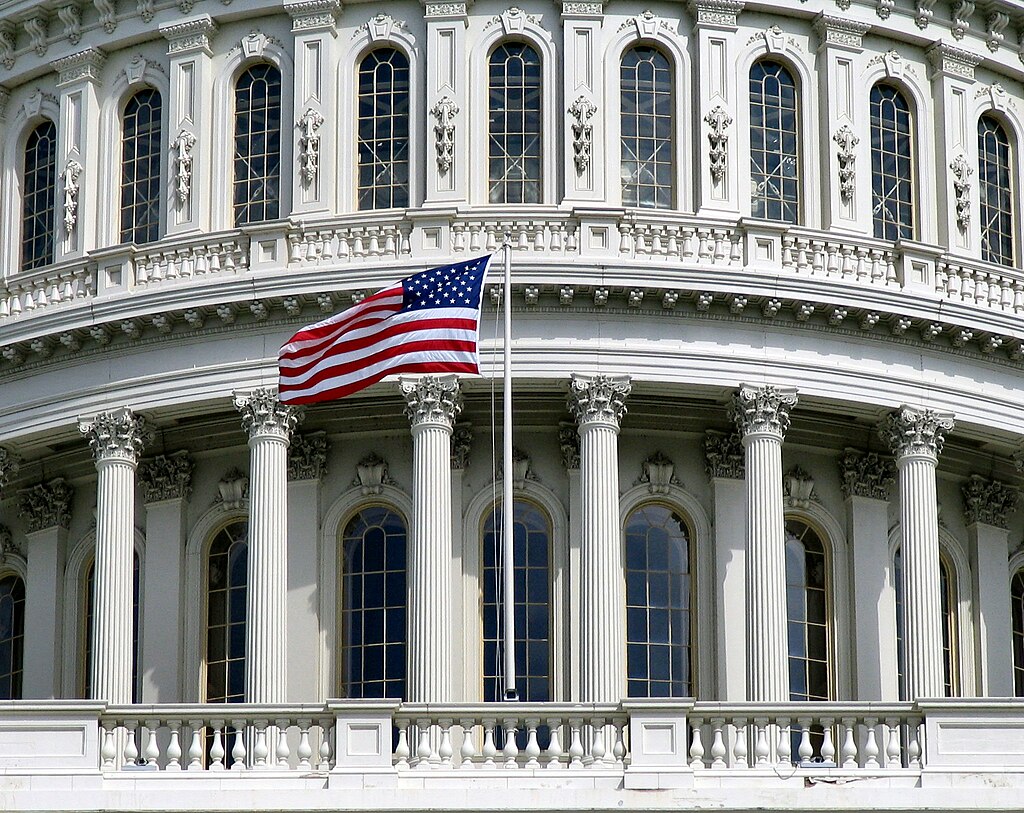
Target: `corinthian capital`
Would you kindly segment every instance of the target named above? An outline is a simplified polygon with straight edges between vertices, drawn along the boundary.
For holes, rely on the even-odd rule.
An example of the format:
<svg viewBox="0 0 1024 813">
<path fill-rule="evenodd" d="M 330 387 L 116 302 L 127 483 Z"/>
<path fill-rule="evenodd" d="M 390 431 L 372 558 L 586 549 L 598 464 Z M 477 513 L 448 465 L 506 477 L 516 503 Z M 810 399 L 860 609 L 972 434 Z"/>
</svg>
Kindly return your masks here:
<svg viewBox="0 0 1024 813">
<path fill-rule="evenodd" d="M 20 462 L 18 457 L 7 448 L 0 446 L 0 493 L 2 491 L 18 471 Z"/>
<path fill-rule="evenodd" d="M 191 478 L 194 466 L 191 456 L 185 450 L 169 455 L 160 455 L 140 462 L 139 479 L 145 503 L 149 503 L 172 499 L 187 499 L 191 492 Z"/>
<path fill-rule="evenodd" d="M 288 479 L 293 481 L 322 479 L 325 475 L 327 466 L 328 442 L 325 432 L 315 432 L 304 434 L 296 434 L 293 438 L 289 448 L 288 463 Z"/>
<path fill-rule="evenodd" d="M 423 376 L 415 378 L 401 378 L 399 382 L 402 394 L 406 402 L 406 413 L 413 427 L 427 423 L 440 424 L 450 428 L 462 410 L 463 405 L 459 382 L 456 376 Z"/>
<path fill-rule="evenodd" d="M 790 425 L 790 413 L 797 403 L 797 391 L 792 388 L 781 388 L 770 385 L 759 387 L 748 385 L 741 385 L 739 391 L 734 395 L 730 413 L 741 437 L 757 433 L 767 433 L 783 438 Z"/>
<path fill-rule="evenodd" d="M 591 423 L 600 423 L 611 424 L 618 428 L 620 421 L 627 411 L 625 402 L 631 390 L 631 384 L 628 376 L 611 376 L 601 375 L 589 376 L 573 374 L 571 379 L 567 404 L 570 412 L 580 426 Z"/>
<path fill-rule="evenodd" d="M 889 492 L 895 481 L 895 468 L 891 458 L 874 453 L 861 452 L 855 449 L 846 449 L 840 460 L 840 472 L 842 479 L 842 489 L 846 497 L 856 496 L 884 500 L 888 499 Z"/>
<path fill-rule="evenodd" d="M 1004 529 L 1008 527 L 1009 515 L 1016 511 L 1020 498 L 1020 489 L 998 481 L 991 481 L 974 473 L 963 486 L 964 513 L 967 524 L 978 522 L 987 524 Z"/>
<path fill-rule="evenodd" d="M 897 459 L 914 455 L 926 455 L 936 460 L 942 450 L 946 433 L 954 428 L 954 419 L 952 414 L 928 409 L 920 409 L 904 405 L 887 416 L 879 427 L 880 437 L 889 445 Z"/>
<path fill-rule="evenodd" d="M 304 418 L 304 410 L 300 407 L 295 407 L 283 404 L 278 399 L 276 390 L 261 388 L 247 393 L 239 392 L 234 393 L 234 405 L 241 414 L 243 428 L 249 435 L 250 439 L 262 436 L 271 436 L 288 440 L 298 424 Z"/>
<path fill-rule="evenodd" d="M 41 483 L 21 491 L 21 504 L 20 515 L 26 520 L 27 532 L 31 533 L 53 527 L 68 528 L 70 521 L 70 511 L 74 488 L 62 478 L 57 478 L 46 483 Z"/>
<path fill-rule="evenodd" d="M 87 439 L 97 462 L 108 460 L 119 460 L 128 462 L 133 464 L 137 463 L 146 441 L 147 431 L 144 419 L 135 415 L 128 407 L 100 414 L 91 419 L 79 419 L 79 430 Z"/>
<path fill-rule="evenodd" d="M 704 450 L 705 456 L 705 470 L 709 478 L 745 479 L 745 461 L 744 452 L 740 438 L 737 433 L 724 434 L 718 432 L 708 431 L 705 436 Z"/>
</svg>

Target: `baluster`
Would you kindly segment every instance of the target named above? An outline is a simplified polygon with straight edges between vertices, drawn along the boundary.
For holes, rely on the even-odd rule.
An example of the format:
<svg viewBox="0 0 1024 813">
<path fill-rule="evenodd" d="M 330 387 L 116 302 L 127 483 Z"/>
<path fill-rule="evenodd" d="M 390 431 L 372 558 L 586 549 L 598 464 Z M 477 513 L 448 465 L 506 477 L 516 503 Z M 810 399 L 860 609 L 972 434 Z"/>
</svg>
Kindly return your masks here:
<svg viewBox="0 0 1024 813">
<path fill-rule="evenodd" d="M 1024 310 L 1024 283 L 1017 281 L 1013 281 L 1013 304 L 1012 306 L 1015 313 L 1018 313 L 1022 310 Z"/>
<path fill-rule="evenodd" d="M 627 255 L 630 251 L 632 246 L 632 240 L 629 225 L 620 222 L 619 227 L 620 237 L 619 252 Z"/>
<path fill-rule="evenodd" d="M 269 767 L 268 758 L 270 754 L 270 748 L 268 742 L 269 737 L 266 722 L 260 722 L 256 724 L 255 744 L 253 750 L 254 768 L 265 768 Z"/>
<path fill-rule="evenodd" d="M 606 753 L 605 736 L 604 728 L 605 722 L 603 718 L 596 718 L 593 723 L 593 739 L 591 747 L 589 766 L 603 761 Z"/>
<path fill-rule="evenodd" d="M 549 769 L 557 769 L 561 767 L 562 748 L 560 740 L 560 729 L 562 722 L 559 718 L 550 718 L 545 721 L 550 730 L 550 740 L 549 745 L 545 753 L 545 767 Z"/>
<path fill-rule="evenodd" d="M 767 765 L 770 751 L 768 740 L 767 727 L 767 718 L 755 718 L 754 722 L 756 729 L 756 735 L 754 751 L 755 765 L 759 767 Z"/>
<path fill-rule="evenodd" d="M 807 242 L 803 240 L 799 240 L 796 244 L 797 245 L 796 268 L 801 272 L 806 270 L 808 264 L 807 259 Z"/>
<path fill-rule="evenodd" d="M 458 252 L 465 250 L 465 225 L 461 224 L 455 224 L 453 227 L 453 245 L 452 247 L 453 251 Z"/>
<path fill-rule="evenodd" d="M 370 232 L 368 254 L 372 257 L 379 256 L 380 253 L 379 236 L 378 230 L 375 229 Z"/>
<path fill-rule="evenodd" d="M 699 238 L 698 252 L 698 258 L 702 260 L 708 260 L 712 256 L 709 244 L 709 236 L 708 232 L 704 230 L 701 230 L 697 233 Z"/>
<path fill-rule="evenodd" d="M 679 252 L 679 245 L 678 236 L 679 230 L 675 227 L 668 228 L 668 233 L 666 249 L 666 253 L 668 256 L 673 258 L 678 256 Z"/>
<path fill-rule="evenodd" d="M 114 770 L 117 753 L 115 734 L 116 724 L 111 721 L 103 721 L 103 738 L 101 750 L 102 769 L 107 770 Z"/>
<path fill-rule="evenodd" d="M 416 753 L 416 767 L 420 769 L 427 769 L 430 767 L 429 763 L 432 755 L 431 740 L 431 724 L 429 719 L 421 718 L 416 721 L 418 732 L 418 739 Z"/>
<path fill-rule="evenodd" d="M 877 769 L 881 766 L 878 760 L 879 748 L 877 743 L 875 726 L 877 725 L 877 718 L 865 718 L 864 724 L 866 728 L 864 750 L 864 768 Z"/>
<path fill-rule="evenodd" d="M 894 257 L 891 252 L 887 252 L 885 256 L 886 261 L 885 272 L 885 282 L 888 284 L 897 282 L 897 276 Z"/>
<path fill-rule="evenodd" d="M 825 262 L 825 253 L 823 244 L 816 242 L 811 242 L 811 249 L 812 253 L 811 258 L 811 274 L 818 276 L 823 274 Z"/>
<path fill-rule="evenodd" d="M 201 720 L 189 720 L 188 724 L 191 734 L 188 751 L 188 763 L 187 770 L 202 770 L 202 758 L 203 754 L 202 741 L 202 729 L 203 725 Z"/>
<path fill-rule="evenodd" d="M 660 255 L 662 254 L 662 233 L 660 228 L 652 228 L 651 254 Z"/>
<path fill-rule="evenodd" d="M 353 239 L 352 256 L 361 257 L 365 255 L 364 243 L 362 229 L 355 229 L 353 232 Z"/>
<path fill-rule="evenodd" d="M 484 740 L 482 748 L 483 764 L 483 768 L 494 768 L 497 751 L 494 741 L 494 729 L 496 722 L 494 718 L 486 718 L 483 720 L 484 732 Z"/>
<path fill-rule="evenodd" d="M 318 760 L 317 771 L 326 772 L 331 770 L 331 758 L 332 754 L 331 747 L 333 728 L 330 721 L 327 720 L 321 723 L 321 738 L 318 750 Z M 406 760 L 405 767 L 408 767 L 408 745 L 406 742 Z M 400 736 L 404 733 L 404 729 L 401 729 Z"/>
<path fill-rule="evenodd" d="M 734 727 L 735 741 L 733 750 L 736 768 L 749 768 L 748 757 L 748 745 L 747 743 L 748 735 L 746 727 L 746 719 L 741 717 L 734 721 Z"/>
<path fill-rule="evenodd" d="M 166 767 L 167 770 L 182 770 L 181 762 L 182 750 L 180 743 L 179 729 L 183 721 L 175 720 L 170 720 L 168 723 L 170 731 L 170 739 L 167 750 L 168 761 Z"/>
<path fill-rule="evenodd" d="M 646 253 L 646 246 L 644 233 L 644 229 L 640 227 L 635 227 L 634 232 L 634 250 L 636 255 L 641 255 Z"/>
<path fill-rule="evenodd" d="M 145 744 L 143 752 L 143 757 L 147 765 L 156 767 L 160 752 L 157 740 L 157 730 L 159 726 L 159 721 L 153 720 L 149 720 L 144 723 L 145 729 Z"/>
<path fill-rule="evenodd" d="M 813 748 L 810 738 L 810 727 L 812 722 L 810 718 L 798 718 L 797 722 L 800 727 L 801 733 L 800 742 L 798 746 L 798 755 L 801 763 L 809 762 L 813 757 Z"/>
<path fill-rule="evenodd" d="M 968 300 L 973 298 L 975 281 L 972 272 L 966 268 L 956 269 L 961 281 L 960 292 L 961 296 L 961 300 Z"/>
<path fill-rule="evenodd" d="M 482 233 L 480 223 L 474 223 L 469 225 L 470 237 L 470 250 L 474 252 L 482 250 L 482 244 L 481 237 Z"/>
<path fill-rule="evenodd" d="M 343 231 L 337 232 L 338 244 L 338 249 L 337 256 L 342 260 L 350 258 L 352 254 L 351 234 Z"/>
<path fill-rule="evenodd" d="M 529 247 L 528 242 L 527 225 L 525 223 L 517 224 L 517 231 L 516 235 L 517 239 L 515 247 L 518 250 L 526 251 Z"/>
<path fill-rule="evenodd" d="M 742 241 L 740 235 L 734 233 L 731 237 L 730 262 L 731 265 L 741 264 L 742 260 Z"/>
<path fill-rule="evenodd" d="M 485 249 L 488 253 L 492 253 L 496 250 L 498 237 L 496 229 L 494 225 L 490 224 L 487 229 Z M 504 236 L 504 231 L 502 233 Z"/>
<path fill-rule="evenodd" d="M 867 250 L 860 246 L 856 251 L 857 260 L 856 277 L 857 281 L 861 281 L 870 274 L 867 265 Z"/>
<path fill-rule="evenodd" d="M 577 250 L 577 229 L 574 227 L 570 227 L 567 234 L 565 247 L 567 253 L 575 253 Z"/>
<path fill-rule="evenodd" d="M 713 256 L 716 263 L 721 263 L 726 259 L 725 240 L 725 232 L 717 231 L 713 232 L 714 244 L 714 249 Z"/>
<path fill-rule="evenodd" d="M 882 253 L 877 250 L 873 250 L 870 252 L 871 264 L 871 271 L 870 276 L 872 282 L 879 281 L 884 282 L 884 274 L 882 262 Z"/>
<path fill-rule="evenodd" d="M 534 251 L 543 251 L 544 249 L 545 226 L 541 223 L 534 223 L 533 246 Z"/>
<path fill-rule="evenodd" d="M 897 718 L 887 718 L 885 721 L 885 744 L 886 768 L 902 768 L 899 719 Z"/>
<path fill-rule="evenodd" d="M 628 724 L 628 720 L 612 721 L 612 728 L 615 733 L 615 741 L 611 751 L 610 755 L 615 763 L 620 766 L 623 764 L 626 752 L 624 738 L 624 728 Z"/>
<path fill-rule="evenodd" d="M 309 730 L 312 724 L 311 719 L 298 719 L 298 723 L 300 735 L 299 743 L 297 747 L 297 755 L 298 759 L 297 768 L 300 770 L 312 770 L 312 765 L 311 761 L 312 753 L 312 749 L 309 738 Z"/>
<path fill-rule="evenodd" d="M 835 758 L 836 754 L 833 738 L 833 732 L 834 718 L 822 718 L 821 723 L 823 727 L 823 740 L 821 748 L 821 757 L 823 762 L 836 764 Z"/>
<path fill-rule="evenodd" d="M 695 717 L 691 719 L 691 743 L 689 749 L 690 765 L 691 769 L 702 769 L 705 767 L 704 762 L 704 747 L 701 736 L 701 728 L 703 725 L 703 718 Z"/>
<path fill-rule="evenodd" d="M 921 742 L 920 735 L 920 726 L 918 721 L 912 719 L 907 722 L 908 736 L 908 766 L 914 768 L 921 768 L 923 763 Z"/>
<path fill-rule="evenodd" d="M 509 769 L 514 769 L 518 768 L 517 761 L 519 750 L 516 740 L 517 722 L 516 718 L 504 718 L 505 745 L 502 752 L 505 758 L 504 768 Z"/>
<path fill-rule="evenodd" d="M 525 753 L 527 758 L 526 763 L 526 767 L 531 768 L 536 768 L 540 767 L 539 758 L 541 751 L 538 741 L 537 734 L 537 728 L 540 723 L 539 719 L 530 718 L 526 720 L 526 724 L 528 735 Z"/>
<path fill-rule="evenodd" d="M 841 250 L 843 255 L 842 274 L 842 278 L 848 278 L 854 275 L 855 271 L 855 262 L 853 254 L 853 248 L 848 246 L 843 246 Z"/>
<path fill-rule="evenodd" d="M 473 719 L 469 718 L 459 720 L 463 731 L 463 737 L 460 749 L 460 755 L 461 761 L 460 768 L 467 769 L 473 769 L 474 765 L 473 760 L 476 754 L 473 735 L 474 723 Z"/>
<path fill-rule="evenodd" d="M 1011 281 L 1004 277 L 999 280 L 999 287 L 998 306 L 1003 310 L 1007 310 L 1011 308 L 1012 302 Z"/>
<path fill-rule="evenodd" d="M 583 759 L 585 752 L 583 747 L 581 734 L 582 722 L 581 718 L 570 718 L 569 725 L 570 723 L 571 736 L 569 752 L 570 762 L 568 767 L 583 767 Z"/>
<path fill-rule="evenodd" d="M 713 740 L 711 748 L 711 754 L 712 758 L 711 769 L 723 769 L 727 767 L 725 759 L 727 752 L 723 731 L 725 724 L 725 718 L 718 717 L 711 720 L 713 735 Z"/>
<path fill-rule="evenodd" d="M 139 752 L 136 743 L 136 729 L 139 722 L 132 720 L 125 720 L 125 727 L 127 731 L 125 744 L 123 754 L 125 765 L 134 765 L 138 762 Z"/>
<path fill-rule="evenodd" d="M 211 275 L 219 273 L 222 269 L 221 254 L 220 248 L 215 246 L 214 249 L 210 255 L 209 271 Z"/>
<path fill-rule="evenodd" d="M 792 762 L 793 756 L 792 752 L 793 748 L 793 744 L 790 740 L 789 725 L 789 718 L 782 716 L 779 720 L 779 744 L 775 751 L 776 760 L 775 761 L 782 765 Z"/>
<path fill-rule="evenodd" d="M 225 768 L 224 760 L 225 754 L 225 742 L 223 738 L 222 729 L 224 725 L 224 721 L 218 720 L 211 721 L 212 731 L 212 740 L 210 752 L 210 761 L 209 770 L 219 771 Z"/>
<path fill-rule="evenodd" d="M 975 304 L 982 305 L 988 300 L 988 294 L 990 286 L 987 273 L 978 270 L 975 274 L 976 285 L 975 286 Z"/>
<path fill-rule="evenodd" d="M 287 718 L 276 721 L 277 729 L 270 729 L 276 739 L 276 747 L 274 753 L 278 767 L 286 770 L 290 768 L 290 749 L 287 734 L 290 724 Z"/>
<path fill-rule="evenodd" d="M 551 235 L 550 248 L 552 252 L 561 252 L 563 247 L 565 224 L 561 223 L 551 229 Z"/>
<path fill-rule="evenodd" d="M 686 261 L 692 261 L 695 254 L 694 239 L 695 241 L 695 234 L 694 230 L 687 228 L 682 228 L 683 237 L 682 244 L 682 258 Z"/>
<path fill-rule="evenodd" d="M 844 736 L 841 749 L 842 765 L 843 768 L 854 768 L 858 767 L 857 756 L 857 750 L 855 738 L 855 720 L 852 718 L 842 718 L 841 722 L 844 729 Z"/>
<path fill-rule="evenodd" d="M 246 770 L 246 766 L 245 762 L 247 754 L 245 742 L 245 720 L 236 720 L 231 723 L 234 729 L 234 743 L 231 752 L 232 762 L 231 769 L 237 771 Z"/>
<path fill-rule="evenodd" d="M 794 239 L 787 235 L 782 238 L 781 264 L 783 268 L 791 268 L 794 264 L 793 249 Z"/>
<path fill-rule="evenodd" d="M 439 721 L 441 729 L 441 740 L 438 751 L 439 757 L 442 767 L 452 768 L 452 759 L 454 751 L 451 736 L 451 729 L 454 724 L 454 720 L 445 718 Z"/>
</svg>

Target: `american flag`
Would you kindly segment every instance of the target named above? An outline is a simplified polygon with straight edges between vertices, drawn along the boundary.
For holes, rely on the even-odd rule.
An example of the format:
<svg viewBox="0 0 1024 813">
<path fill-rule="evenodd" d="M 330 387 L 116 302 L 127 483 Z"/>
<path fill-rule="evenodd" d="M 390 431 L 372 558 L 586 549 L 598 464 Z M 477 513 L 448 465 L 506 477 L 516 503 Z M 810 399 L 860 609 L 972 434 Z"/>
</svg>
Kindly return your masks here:
<svg viewBox="0 0 1024 813">
<path fill-rule="evenodd" d="M 298 331 L 279 351 L 279 399 L 286 404 L 303 404 L 338 399 L 358 391 L 394 373 L 479 373 L 477 346 L 483 281 L 490 255 L 460 263 L 430 269 L 413 275 L 370 296 L 357 305 Z"/>
</svg>

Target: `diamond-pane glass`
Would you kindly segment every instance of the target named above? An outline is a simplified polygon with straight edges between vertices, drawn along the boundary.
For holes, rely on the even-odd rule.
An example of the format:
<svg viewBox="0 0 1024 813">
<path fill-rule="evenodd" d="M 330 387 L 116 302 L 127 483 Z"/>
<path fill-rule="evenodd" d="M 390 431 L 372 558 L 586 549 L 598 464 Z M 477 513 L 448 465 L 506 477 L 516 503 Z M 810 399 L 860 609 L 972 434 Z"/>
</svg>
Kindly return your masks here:
<svg viewBox="0 0 1024 813">
<path fill-rule="evenodd" d="M 750 149 L 751 171 L 751 211 L 753 217 L 792 223 L 798 222 L 800 215 L 799 129 L 797 87 L 792 75 L 782 64 L 769 60 L 760 60 L 750 69 Z"/>
<path fill-rule="evenodd" d="M 990 115 L 982 115 L 978 123 L 979 169 L 979 188 L 981 227 L 981 244 L 982 260 L 1012 266 L 1014 261 L 1013 198 L 1010 145 L 1006 130 L 996 118 Z"/>
<path fill-rule="evenodd" d="M 206 702 L 244 702 L 244 692 L 248 540 L 248 522 L 242 520 L 233 522 L 217 533 L 210 547 L 207 570 L 206 685 Z"/>
<path fill-rule="evenodd" d="M 159 223 L 161 188 L 161 128 L 162 102 L 160 93 L 154 89 L 145 89 L 133 95 L 126 105 L 123 118 L 121 177 L 121 208 L 120 241 L 141 244 L 156 241 L 159 237 Z"/>
<path fill-rule="evenodd" d="M 623 55 L 620 67 L 621 119 L 621 165 L 622 203 L 627 206 L 671 208 L 673 204 L 673 113 L 672 72 L 669 60 L 659 51 L 647 45 L 629 48 Z"/>
<path fill-rule="evenodd" d="M 234 190 L 233 195 L 235 226 L 278 219 L 280 206 L 281 166 L 281 73 L 271 64 L 257 64 L 244 71 L 238 79 L 235 87 Z"/>
<path fill-rule="evenodd" d="M 875 237 L 889 240 L 912 239 L 914 234 L 913 160 L 911 111 L 906 99 L 896 88 L 886 84 L 876 84 L 871 88 L 870 101 L 872 180 L 872 212 Z"/>
<path fill-rule="evenodd" d="M 24 643 L 25 586 L 22 579 L 15 575 L 9 575 L 0 580 L 0 700 L 16 700 L 22 698 L 23 661 Z"/>
<path fill-rule="evenodd" d="M 539 203 L 541 199 L 541 113 L 542 93 L 541 62 L 536 51 L 524 43 L 508 42 L 498 46 L 489 58 L 489 117 L 488 121 L 489 199 L 490 203 Z"/>
<path fill-rule="evenodd" d="M 799 520 L 791 519 L 786 521 L 786 544 L 787 612 L 789 651 L 790 700 L 825 701 L 830 699 L 831 672 L 830 661 L 831 646 L 829 617 L 831 600 L 827 575 L 827 561 L 824 545 L 818 533 L 808 524 Z"/>
<path fill-rule="evenodd" d="M 29 135 L 26 143 L 24 155 L 22 192 L 23 196 L 21 258 L 21 269 L 28 270 L 52 263 L 54 259 L 55 229 L 56 163 L 56 127 L 53 122 L 47 121 L 38 125 Z"/>
<path fill-rule="evenodd" d="M 395 49 L 377 49 L 366 55 L 360 63 L 358 78 L 358 121 L 357 125 L 358 181 L 358 206 L 360 210 L 404 207 L 409 206 L 409 116 L 410 82 L 409 61 L 403 53 Z"/>
</svg>

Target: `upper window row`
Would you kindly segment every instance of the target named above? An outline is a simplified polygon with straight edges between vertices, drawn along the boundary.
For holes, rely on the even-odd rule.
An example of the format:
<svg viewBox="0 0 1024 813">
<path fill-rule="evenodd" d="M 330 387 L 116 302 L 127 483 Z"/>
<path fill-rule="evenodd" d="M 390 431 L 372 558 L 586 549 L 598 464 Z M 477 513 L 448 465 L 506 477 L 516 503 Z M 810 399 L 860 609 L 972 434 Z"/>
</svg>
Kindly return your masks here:
<svg viewBox="0 0 1024 813">
<path fill-rule="evenodd" d="M 537 50 L 523 42 L 503 42 L 488 57 L 487 198 L 494 204 L 539 203 L 543 200 L 543 65 Z M 671 59 L 653 46 L 638 45 L 625 50 L 620 63 L 621 194 L 623 205 L 669 209 L 677 205 L 676 91 Z M 357 69 L 356 196 L 360 211 L 410 206 L 410 68 L 408 58 L 396 48 L 377 48 L 364 56 Z M 800 90 L 789 67 L 773 59 L 760 59 L 749 73 L 749 114 L 751 215 L 794 224 L 802 220 Z M 282 203 L 282 76 L 276 66 L 260 62 L 241 72 L 234 85 L 233 212 L 235 226 L 278 219 Z M 882 82 L 870 88 L 870 143 L 874 236 L 890 240 L 915 238 L 915 148 L 911 105 L 898 87 Z M 161 193 L 161 95 L 147 88 L 128 99 L 122 118 L 120 241 L 142 243 L 158 240 Z M 978 120 L 978 163 L 982 260 L 1010 265 L 1015 261 L 1013 158 L 1008 132 L 996 117 L 987 113 Z M 53 262 L 56 228 L 56 126 L 47 120 L 33 130 L 25 143 L 23 164 L 22 269 L 27 270 Z"/>
</svg>

